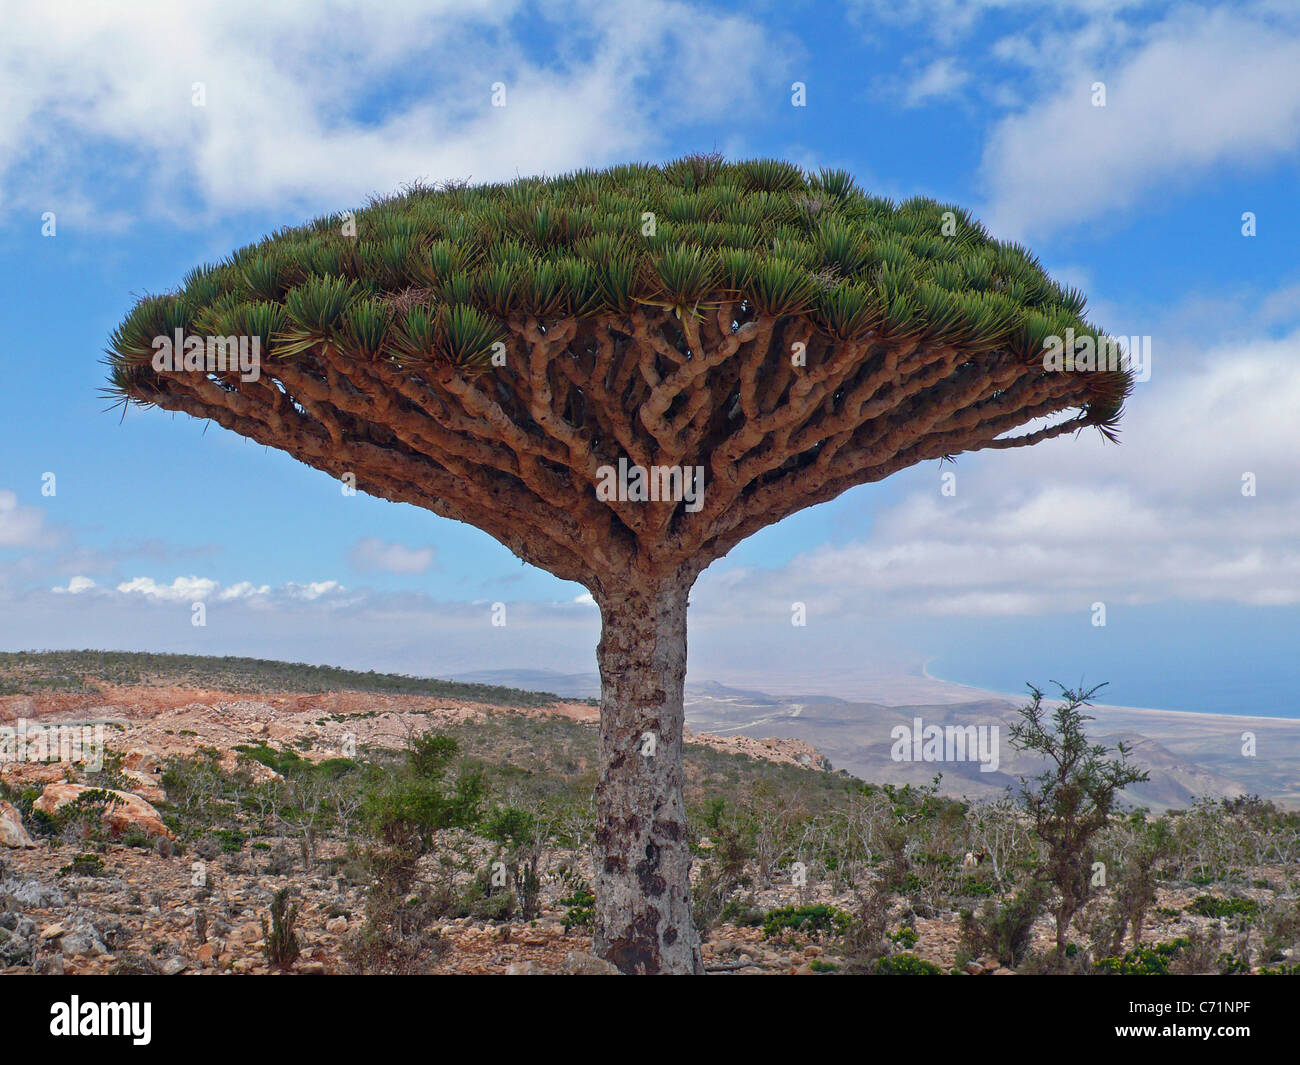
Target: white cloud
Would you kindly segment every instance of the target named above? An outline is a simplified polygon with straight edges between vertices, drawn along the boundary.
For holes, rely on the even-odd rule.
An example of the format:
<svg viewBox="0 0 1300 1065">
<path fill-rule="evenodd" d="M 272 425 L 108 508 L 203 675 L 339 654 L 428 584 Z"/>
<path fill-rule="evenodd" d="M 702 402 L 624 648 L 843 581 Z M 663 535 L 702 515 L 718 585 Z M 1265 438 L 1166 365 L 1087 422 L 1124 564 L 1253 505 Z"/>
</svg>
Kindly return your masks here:
<svg viewBox="0 0 1300 1065">
<path fill-rule="evenodd" d="M 287 595 L 298 600 L 313 601 L 335 592 L 341 592 L 345 590 L 338 581 L 329 581 L 311 582 L 305 585 L 290 582 L 281 589 Z"/>
<path fill-rule="evenodd" d="M 248 581 L 242 581 L 224 588 L 218 595 L 218 599 L 225 601 L 270 595 L 271 588 L 267 585 L 256 586 Z"/>
<path fill-rule="evenodd" d="M 73 576 L 66 586 L 51 588 L 52 592 L 64 594 L 79 594 L 96 589 L 97 585 L 95 581 L 83 576 Z"/>
<path fill-rule="evenodd" d="M 912 104 L 945 97 L 960 87 L 964 96 L 979 96 L 992 117 L 980 171 L 989 195 L 980 217 L 1000 237 L 1028 239 L 1152 204 L 1167 206 L 1168 198 L 1227 168 L 1256 171 L 1285 164 L 1300 146 L 1300 9 L 1268 0 L 1173 5 L 1151 0 L 933 0 L 857 0 L 851 6 L 870 41 L 881 23 L 924 36 L 928 48 L 960 55 L 960 70 L 951 54 L 938 54 L 912 78 L 902 97 Z M 1091 86 L 1100 80 L 1106 87 L 1106 107 L 1093 107 Z"/>
<path fill-rule="evenodd" d="M 1251 8 L 1223 7 L 1206 13 L 1175 15 L 1149 30 L 1141 44 L 1119 53 L 1079 49 L 1078 42 L 1067 42 L 1072 54 L 1106 56 L 1103 62 L 1088 67 L 1075 58 L 1066 63 L 1052 94 L 998 123 L 988 139 L 981 168 L 992 194 L 984 219 L 999 235 L 1026 237 L 1086 222 L 1106 214 L 1137 208 L 1226 166 L 1255 169 L 1276 165 L 1300 147 L 1300 28 L 1293 19 L 1284 21 L 1252 14 Z M 1095 80 L 1106 84 L 1106 107 L 1093 107 L 1090 88 Z"/>
<path fill-rule="evenodd" d="M 524 4 L 463 2 L 369 4 L 354 0 L 270 5 L 243 0 L 214 3 L 95 6 L 51 0 L 40 5 L 6 4 L 0 47 L 0 93 L 7 113 L 0 134 L 0 191 L 7 202 L 71 215 L 84 225 L 123 223 L 118 204 L 102 202 L 117 185 L 152 192 L 151 208 L 184 220 L 197 212 L 256 208 L 340 209 L 413 179 L 471 178 L 480 181 L 608 163 L 660 149 L 673 128 L 729 114 L 753 101 L 755 85 L 791 59 L 789 42 L 775 44 L 750 20 L 671 0 Z M 492 107 L 492 85 L 506 86 L 506 107 Z M 195 83 L 201 83 L 204 106 L 193 106 Z M 725 42 L 726 62 L 718 62 L 719 42 Z"/>
<path fill-rule="evenodd" d="M 1300 337 L 1300 331 L 1282 340 L 1227 346 L 1187 357 L 1191 368 L 1177 377 L 1167 365 L 1133 396 L 1118 448 L 1089 433 L 1011 452 L 960 457 L 956 466 L 956 496 L 941 496 L 938 467 L 928 466 L 905 475 L 917 489 L 875 517 L 868 538 L 813 548 L 779 569 L 706 571 L 696 598 L 704 613 L 741 619 L 772 613 L 773 604 L 805 600 L 819 617 L 885 612 L 939 615 L 1033 614 L 1067 610 L 1088 611 L 1092 603 L 1225 602 L 1267 606 L 1300 604 L 1300 453 L 1295 446 L 1295 411 L 1300 410 Z M 1244 475 L 1254 476 L 1256 495 L 1243 494 Z"/>
<path fill-rule="evenodd" d="M 349 562 L 352 567 L 363 572 L 385 572 L 397 574 L 416 574 L 428 572 L 433 563 L 436 551 L 433 546 L 411 547 L 398 543 L 385 541 L 376 537 L 365 537 L 355 543 L 349 553 Z"/>
<path fill-rule="evenodd" d="M 42 512 L 37 508 L 19 505 L 16 492 L 0 489 L 0 548 L 22 548 L 42 545 L 48 538 Z"/>
<path fill-rule="evenodd" d="M 202 601 L 208 599 L 220 586 L 216 580 L 191 576 L 175 578 L 171 584 L 160 584 L 151 578 L 139 577 L 118 584 L 116 590 L 123 594 L 138 594 L 152 600 L 169 601 Z"/>
<path fill-rule="evenodd" d="M 217 580 L 192 576 L 181 576 L 173 579 L 171 583 L 161 583 L 149 577 L 137 577 L 117 584 L 115 592 L 123 596 L 139 596 L 154 602 L 196 602 L 213 600 L 227 602 L 267 599 L 309 601 L 345 590 L 340 583 L 332 580 L 301 584 L 289 582 L 274 591 L 269 585 L 256 585 L 249 581 L 242 581 L 224 586 Z M 56 591 L 80 592 L 95 588 L 94 582 L 82 577 L 72 579 L 67 589 L 52 589 Z"/>
<path fill-rule="evenodd" d="M 956 95 L 970 78 L 968 72 L 958 67 L 952 58 L 944 57 L 930 63 L 908 83 L 904 93 L 904 101 L 908 106 L 915 107 L 926 105 Z"/>
</svg>

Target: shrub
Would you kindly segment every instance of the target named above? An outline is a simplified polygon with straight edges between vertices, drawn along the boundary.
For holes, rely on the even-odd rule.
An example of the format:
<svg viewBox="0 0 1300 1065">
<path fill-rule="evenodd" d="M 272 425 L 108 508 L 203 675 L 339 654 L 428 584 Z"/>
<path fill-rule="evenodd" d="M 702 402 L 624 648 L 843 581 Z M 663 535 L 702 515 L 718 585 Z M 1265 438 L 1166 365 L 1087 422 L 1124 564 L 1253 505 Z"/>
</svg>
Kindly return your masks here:
<svg viewBox="0 0 1300 1065">
<path fill-rule="evenodd" d="M 906 948 L 910 948 L 914 947 L 919 937 L 915 929 L 910 927 L 904 927 L 889 936 L 892 941 L 900 944 Z"/>
<path fill-rule="evenodd" d="M 851 919 L 849 915 L 832 906 L 821 904 L 801 907 L 787 906 L 770 911 L 762 923 L 764 938 L 773 938 L 788 933 L 803 934 L 815 939 L 827 931 L 841 934 L 850 927 Z"/>
<path fill-rule="evenodd" d="M 888 925 L 890 905 L 889 896 L 877 889 L 858 892 L 853 912 L 843 938 L 846 973 L 864 974 L 873 972 L 877 962 L 885 952 L 885 935 Z"/>
<path fill-rule="evenodd" d="M 908 953 L 904 953 L 881 958 L 877 963 L 875 971 L 877 975 L 942 975 L 942 970 L 933 964 Z"/>
<path fill-rule="evenodd" d="M 60 868 L 58 876 L 77 876 L 104 877 L 108 875 L 108 871 L 101 856 L 93 853 L 82 853 L 75 856 L 70 863 Z"/>
<path fill-rule="evenodd" d="M 1031 702 L 1019 710 L 1023 720 L 1011 727 L 1011 742 L 1018 749 L 1045 757 L 1051 765 L 1032 782 L 1021 781 L 1021 797 L 1038 837 L 1046 845 L 1046 858 L 1038 868 L 1038 876 L 1054 885 L 1059 897 L 1054 906 L 1057 961 L 1064 963 L 1067 934 L 1072 918 L 1090 897 L 1091 843 L 1096 834 L 1106 827 L 1120 791 L 1131 784 L 1147 780 L 1150 774 L 1136 769 L 1127 760 L 1129 750 L 1122 741 L 1115 747 L 1119 759 L 1108 758 L 1109 748 L 1088 742 L 1084 722 L 1093 720 L 1081 710 L 1102 686 L 1076 691 L 1057 684 L 1064 703 L 1052 713 L 1050 725 L 1045 719 L 1042 692 L 1030 685 Z"/>
<path fill-rule="evenodd" d="M 1098 973 L 1116 975 L 1169 975 L 1175 958 L 1191 944 L 1186 937 L 1148 947 L 1139 947 L 1129 951 L 1122 956 L 1102 958 L 1097 961 L 1095 968 Z"/>
<path fill-rule="evenodd" d="M 1009 902 L 986 901 L 978 916 L 968 910 L 961 913 L 961 948 L 973 958 L 992 954 L 1004 965 L 1014 968 L 1024 959 L 1031 941 L 1032 926 L 1044 908 L 1044 890 L 1040 884 L 1034 883 L 1019 891 Z"/>
<path fill-rule="evenodd" d="M 499 844 L 498 860 L 503 861 L 509 874 L 521 916 L 527 921 L 537 916 L 541 883 L 538 871 L 541 853 L 539 820 L 529 811 L 511 806 L 495 810 L 486 820 L 482 830 L 486 838 Z"/>
<path fill-rule="evenodd" d="M 1247 898 L 1225 898 L 1208 895 L 1200 895 L 1187 908 L 1187 912 L 1200 916 L 1218 918 L 1245 917 L 1253 916 L 1258 912 L 1259 906 L 1255 900 Z"/>
<path fill-rule="evenodd" d="M 291 968 L 302 952 L 294 927 L 300 911 L 297 903 L 289 904 L 289 888 L 285 887 L 277 891 L 273 897 L 270 909 L 271 919 L 269 927 L 265 917 L 261 921 L 265 942 L 264 949 L 270 966 L 286 971 Z"/>
<path fill-rule="evenodd" d="M 595 897 L 585 884 L 580 884 L 566 897 L 559 900 L 560 905 L 567 908 L 562 923 L 566 933 L 574 928 L 590 928 L 594 917 Z"/>
</svg>

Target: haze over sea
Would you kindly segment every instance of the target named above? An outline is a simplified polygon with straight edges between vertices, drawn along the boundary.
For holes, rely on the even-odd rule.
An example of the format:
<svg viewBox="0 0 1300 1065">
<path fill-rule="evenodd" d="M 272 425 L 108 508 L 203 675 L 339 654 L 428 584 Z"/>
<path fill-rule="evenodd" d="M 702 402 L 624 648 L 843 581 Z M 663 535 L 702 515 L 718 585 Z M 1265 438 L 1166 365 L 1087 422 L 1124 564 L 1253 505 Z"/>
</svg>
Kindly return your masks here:
<svg viewBox="0 0 1300 1065">
<path fill-rule="evenodd" d="M 1300 612 L 1291 607 L 1262 612 L 1244 607 L 1216 605 L 1193 610 L 1183 607 L 1111 609 L 1105 629 L 1081 630 L 1078 617 L 1044 617 L 1033 631 L 1014 619 L 983 619 L 964 646 L 948 647 L 927 662 L 926 673 L 937 679 L 1008 694 L 1024 694 L 1027 680 L 1045 688 L 1050 679 L 1072 686 L 1107 682 L 1097 701 L 1115 705 L 1230 715 L 1300 718 L 1300 658 L 1295 639 Z M 1203 625 L 1189 624 L 1203 613 Z"/>
</svg>

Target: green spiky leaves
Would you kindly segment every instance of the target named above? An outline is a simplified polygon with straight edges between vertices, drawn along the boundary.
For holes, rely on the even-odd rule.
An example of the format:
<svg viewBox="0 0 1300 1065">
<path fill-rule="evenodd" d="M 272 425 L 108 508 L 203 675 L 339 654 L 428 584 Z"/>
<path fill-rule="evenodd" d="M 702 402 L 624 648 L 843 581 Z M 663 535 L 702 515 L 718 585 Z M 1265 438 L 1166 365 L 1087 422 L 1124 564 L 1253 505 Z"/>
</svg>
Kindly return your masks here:
<svg viewBox="0 0 1300 1065">
<path fill-rule="evenodd" d="M 1039 356 L 1044 340 L 1067 329 L 1086 333 L 1083 294 L 1054 283 L 1026 248 L 993 240 L 962 208 L 919 197 L 896 203 L 864 193 L 844 170 L 810 173 L 779 159 L 728 162 L 714 154 L 690 156 L 658 167 L 636 164 L 494 185 L 414 186 L 353 213 L 346 228 L 338 215 L 279 232 L 215 265 L 190 272 L 178 294 L 142 300 L 113 335 L 111 357 L 123 364 L 146 365 L 152 337 L 179 328 L 191 331 L 240 328 L 262 336 L 278 359 L 304 356 L 320 343 L 358 359 L 449 360 L 464 367 L 481 365 L 492 344 L 510 335 L 510 322 L 608 316 L 618 320 L 651 306 L 674 308 L 678 315 L 732 302 L 738 317 L 803 317 L 832 341 L 903 340 L 957 346 L 975 352 L 1011 351 L 1029 361 Z M 1126 392 L 1126 380 L 1097 380 L 1098 410 Z"/>
</svg>

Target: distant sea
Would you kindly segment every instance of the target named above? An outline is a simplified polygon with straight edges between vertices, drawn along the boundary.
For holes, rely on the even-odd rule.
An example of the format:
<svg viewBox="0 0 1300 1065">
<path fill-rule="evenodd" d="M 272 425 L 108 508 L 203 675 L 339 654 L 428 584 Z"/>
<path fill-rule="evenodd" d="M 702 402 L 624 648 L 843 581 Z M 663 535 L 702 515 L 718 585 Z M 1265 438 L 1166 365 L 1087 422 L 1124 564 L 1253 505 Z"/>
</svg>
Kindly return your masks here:
<svg viewBox="0 0 1300 1065">
<path fill-rule="evenodd" d="M 986 621 L 964 635 L 959 647 L 939 647 L 925 669 L 934 678 L 1013 695 L 1025 694 L 1027 681 L 1050 693 L 1052 679 L 1073 687 L 1109 682 L 1095 698 L 1098 703 L 1167 710 L 1249 716 L 1300 718 L 1300 611 L 1294 608 L 1217 607 L 1176 610 L 1146 608 L 1127 611 L 1112 609 L 1105 630 L 1093 629 L 1077 618 L 1001 619 Z"/>
</svg>

